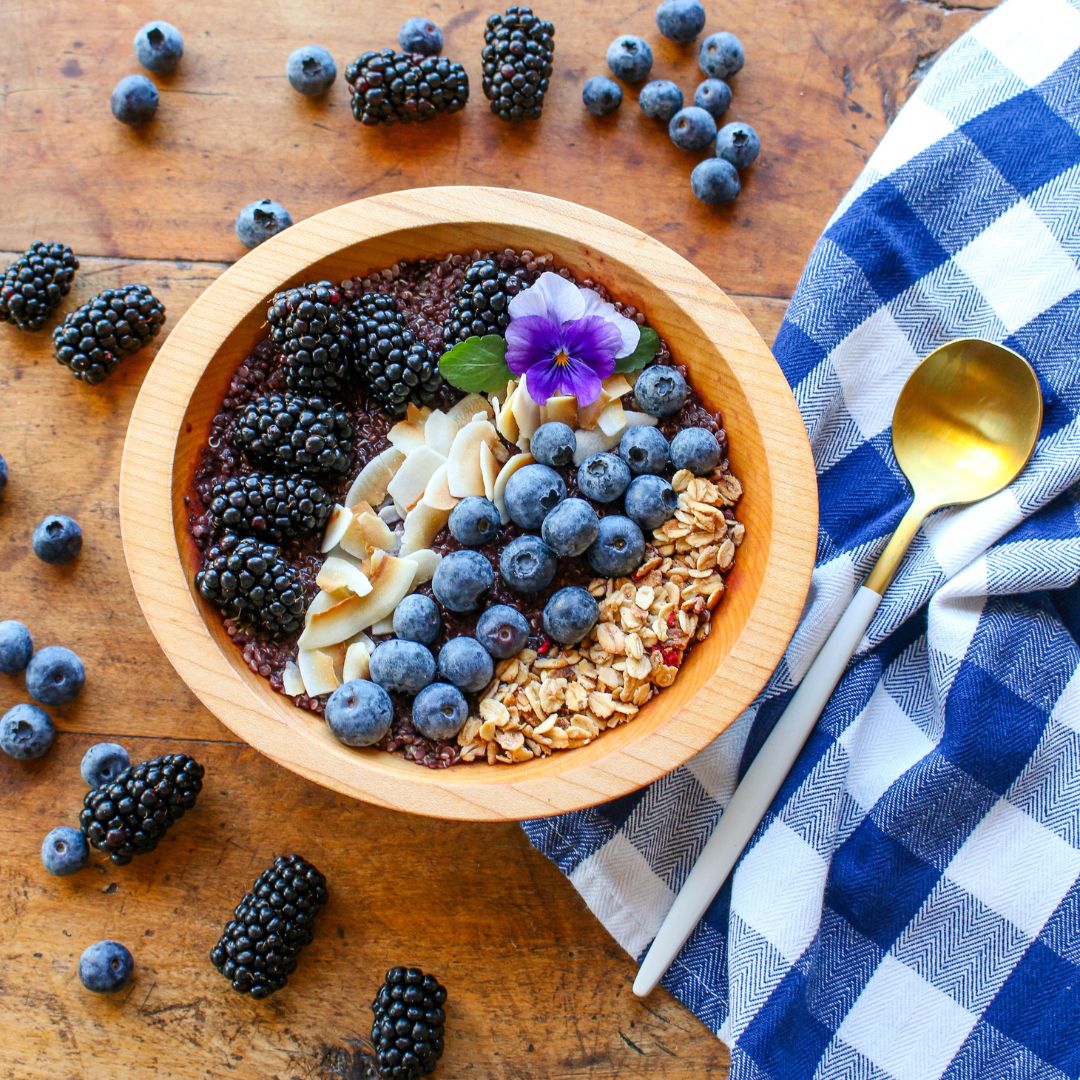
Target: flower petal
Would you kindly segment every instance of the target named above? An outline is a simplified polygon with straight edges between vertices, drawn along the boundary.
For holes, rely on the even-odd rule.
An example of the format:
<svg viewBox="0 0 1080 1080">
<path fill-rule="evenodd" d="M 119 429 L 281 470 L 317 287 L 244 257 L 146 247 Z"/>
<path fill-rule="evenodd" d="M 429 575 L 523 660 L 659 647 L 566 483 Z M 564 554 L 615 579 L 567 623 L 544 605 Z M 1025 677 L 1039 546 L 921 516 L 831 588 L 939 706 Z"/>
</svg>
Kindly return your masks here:
<svg viewBox="0 0 1080 1080">
<path fill-rule="evenodd" d="M 552 396 L 567 395 L 576 397 L 580 405 L 589 405 L 598 398 L 602 389 L 602 377 L 591 365 L 572 357 L 568 363 L 562 365 L 550 364 L 537 364 L 529 370 L 525 377 L 527 391 L 532 399 L 543 405 Z"/>
<path fill-rule="evenodd" d="M 601 316 L 593 315 L 572 322 L 564 323 L 560 329 L 563 348 L 570 357 L 602 372 L 601 378 L 612 374 L 616 352 L 621 346 L 621 338 L 617 328 Z"/>
<path fill-rule="evenodd" d="M 531 315 L 515 319 L 508 324 L 505 334 L 507 343 L 506 362 L 514 374 L 520 375 L 538 363 L 550 362 L 561 347 L 561 333 L 559 325 L 543 315 Z"/>
<path fill-rule="evenodd" d="M 571 282 L 557 274 L 545 271 L 532 286 L 511 299 L 508 310 L 512 320 L 529 316 L 546 315 L 558 323 L 580 318 L 584 313 L 584 301 L 580 294 L 581 290 Z"/>
<path fill-rule="evenodd" d="M 640 338 L 640 329 L 634 321 L 618 313 L 613 304 L 605 301 L 594 290 L 580 289 L 585 306 L 585 314 L 599 316 L 612 323 L 618 330 L 621 340 L 621 346 L 615 354 L 618 357 L 628 356 L 637 348 Z"/>
</svg>

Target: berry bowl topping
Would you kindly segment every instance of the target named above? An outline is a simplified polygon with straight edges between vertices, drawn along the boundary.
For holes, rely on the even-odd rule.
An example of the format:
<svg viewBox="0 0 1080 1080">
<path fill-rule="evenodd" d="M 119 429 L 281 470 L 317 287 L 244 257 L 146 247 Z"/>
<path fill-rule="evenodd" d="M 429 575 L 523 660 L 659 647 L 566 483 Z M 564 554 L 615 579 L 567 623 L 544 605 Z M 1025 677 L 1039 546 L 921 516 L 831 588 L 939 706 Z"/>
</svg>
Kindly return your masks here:
<svg viewBox="0 0 1080 1080">
<path fill-rule="evenodd" d="M 216 283 L 166 342 L 135 409 L 122 478 L 121 515 L 135 589 L 163 646 L 192 688 L 240 735 L 295 770 L 361 798 L 442 817 L 508 818 L 568 810 L 628 792 L 677 765 L 735 719 L 764 683 L 797 620 L 813 557 L 816 523 L 812 467 L 798 412 L 768 351 L 727 298 L 666 248 L 604 217 L 551 199 L 489 189 L 434 189 L 370 199 L 292 228 L 290 244 L 271 239 Z M 118 826 L 116 857 L 132 857 Z M 86 821 L 91 844 L 106 846 Z"/>
</svg>

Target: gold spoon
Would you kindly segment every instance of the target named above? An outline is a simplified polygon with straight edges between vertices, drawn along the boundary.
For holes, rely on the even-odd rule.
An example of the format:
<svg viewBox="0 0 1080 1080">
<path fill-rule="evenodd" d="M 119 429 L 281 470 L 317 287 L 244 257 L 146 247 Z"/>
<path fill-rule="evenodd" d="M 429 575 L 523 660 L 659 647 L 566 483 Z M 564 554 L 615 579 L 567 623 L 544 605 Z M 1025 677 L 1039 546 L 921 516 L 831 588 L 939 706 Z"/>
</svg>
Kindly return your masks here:
<svg viewBox="0 0 1080 1080">
<path fill-rule="evenodd" d="M 912 485 L 914 499 L 865 582 L 857 592 L 743 778 L 673 904 L 641 966 L 633 987 L 635 995 L 646 996 L 658 983 L 713 900 L 780 789 L 865 632 L 918 529 L 930 513 L 945 506 L 977 502 L 1002 490 L 1021 472 L 1033 452 L 1042 423 L 1043 404 L 1037 377 L 1026 360 L 1007 348 L 976 338 L 954 340 L 929 354 L 913 372 L 901 392 L 893 415 L 893 446 L 898 463 Z"/>
</svg>

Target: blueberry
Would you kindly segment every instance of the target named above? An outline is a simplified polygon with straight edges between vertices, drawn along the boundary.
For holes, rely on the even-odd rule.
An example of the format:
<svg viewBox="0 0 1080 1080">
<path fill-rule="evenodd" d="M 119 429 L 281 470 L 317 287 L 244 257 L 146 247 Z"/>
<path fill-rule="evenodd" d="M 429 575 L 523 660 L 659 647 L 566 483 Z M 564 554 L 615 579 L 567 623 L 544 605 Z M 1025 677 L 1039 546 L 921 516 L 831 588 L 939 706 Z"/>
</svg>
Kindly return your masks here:
<svg viewBox="0 0 1080 1080">
<path fill-rule="evenodd" d="M 4 457 L 0 454 L 0 494 L 4 491 L 9 478 L 9 468 Z"/>
<path fill-rule="evenodd" d="M 608 48 L 606 56 L 608 65 L 615 76 L 631 83 L 639 82 L 647 78 L 653 63 L 653 54 L 650 46 L 642 37 L 631 35 L 624 35 L 615 39 Z"/>
<path fill-rule="evenodd" d="M 571 498 L 564 501 L 545 518 L 542 528 L 543 541 L 560 557 L 581 556 L 598 535 L 599 518 L 593 507 L 583 499 Z"/>
<path fill-rule="evenodd" d="M 741 41 L 731 32 L 718 32 L 707 37 L 702 43 L 699 53 L 699 63 L 702 70 L 707 76 L 720 79 L 728 79 L 737 73 L 744 66 L 745 54 Z"/>
<path fill-rule="evenodd" d="M 315 45 L 308 45 L 296 49 L 287 57 L 286 74 L 289 82 L 293 89 L 308 97 L 319 97 L 326 93 L 336 78 L 337 70 L 333 57 L 325 48 Z"/>
<path fill-rule="evenodd" d="M 545 517 L 566 495 L 566 486 L 561 476 L 547 465 L 531 464 L 519 469 L 511 475 L 505 490 L 505 504 L 511 520 L 523 529 L 539 530 Z"/>
<path fill-rule="evenodd" d="M 515 609 L 507 605 L 499 604 L 486 609 L 478 619 L 476 627 L 476 637 L 492 656 L 498 659 L 506 659 L 516 655 L 526 646 L 530 632 L 530 625 L 523 615 Z"/>
<path fill-rule="evenodd" d="M 637 402 L 644 411 L 659 418 L 674 414 L 682 408 L 689 396 L 689 387 L 681 373 L 676 368 L 660 365 L 655 365 L 644 370 L 634 385 L 634 394 Z"/>
<path fill-rule="evenodd" d="M 463 694 L 456 687 L 443 683 L 434 683 L 422 691 L 413 701 L 412 716 L 413 726 L 424 737 L 437 742 L 451 740 L 457 736 L 464 724 L 469 712 L 468 704 Z"/>
<path fill-rule="evenodd" d="M 435 571 L 432 582 L 432 588 L 437 600 L 448 610 L 459 613 L 473 610 L 479 605 L 482 595 L 494 584 L 495 576 L 490 561 L 479 553 L 471 550 L 463 550 L 444 556 Z"/>
<path fill-rule="evenodd" d="M 252 249 L 293 224 L 293 219 L 287 210 L 279 203 L 274 200 L 266 198 L 247 204 L 236 217 L 235 230 L 238 238 L 245 247 Z"/>
<path fill-rule="evenodd" d="M 730 106 L 732 98 L 732 92 L 728 84 L 722 80 L 709 78 L 697 86 L 694 97 L 694 104 L 706 110 L 715 118 L 721 117 Z"/>
<path fill-rule="evenodd" d="M 129 75 L 120 80 L 112 92 L 110 104 L 113 115 L 119 121 L 130 126 L 140 126 L 152 120 L 156 112 L 159 100 L 158 90 L 152 81 L 143 75 Z"/>
<path fill-rule="evenodd" d="M 693 41 L 704 27 L 706 19 L 706 12 L 699 0 L 664 0 L 657 9 L 656 14 L 657 25 L 662 35 L 677 42 L 686 43 Z"/>
<path fill-rule="evenodd" d="M 524 535 L 513 540 L 502 550 L 499 567 L 500 573 L 507 585 L 519 592 L 534 593 L 546 588 L 554 579 L 558 566 L 556 554 L 539 538 L 532 535 Z"/>
<path fill-rule="evenodd" d="M 678 432 L 671 443 L 671 452 L 672 462 L 676 470 L 689 470 L 697 476 L 708 475 L 717 465 L 720 458 L 720 446 L 714 434 L 702 427 L 691 427 Z"/>
<path fill-rule="evenodd" d="M 130 980 L 133 967 L 133 959 L 129 950 L 117 941 L 105 940 L 89 946 L 81 955 L 78 967 L 79 976 L 86 989 L 98 993 L 114 993 L 124 988 Z"/>
<path fill-rule="evenodd" d="M 627 491 L 624 502 L 626 514 L 643 529 L 652 530 L 657 528 L 674 515 L 678 502 L 677 496 L 668 480 L 654 475 L 642 475 L 634 479 Z"/>
<path fill-rule="evenodd" d="M 717 157 L 729 162 L 737 169 L 741 170 L 747 168 L 754 163 L 760 151 L 760 140 L 755 130 L 750 125 L 737 122 L 732 122 L 721 128 L 717 135 L 716 152 Z"/>
<path fill-rule="evenodd" d="M 683 107 L 684 100 L 682 90 L 671 80 L 655 80 L 647 83 L 640 91 L 638 101 L 642 111 L 647 117 L 668 121 Z"/>
<path fill-rule="evenodd" d="M 27 668 L 26 681 L 28 692 L 37 701 L 54 706 L 67 704 L 79 694 L 85 682 L 85 669 L 79 657 L 71 650 L 61 646 L 48 646 L 37 652 L 32 658 Z"/>
<path fill-rule="evenodd" d="M 398 41 L 403 51 L 428 56 L 438 55 L 443 47 L 443 37 L 441 29 L 430 19 L 415 17 L 407 20 L 399 30 Z"/>
<path fill-rule="evenodd" d="M 393 614 L 393 627 L 395 635 L 400 639 L 430 646 L 437 640 L 441 629 L 441 618 L 438 607 L 434 600 L 425 595 L 415 593 L 407 596 L 400 602 Z"/>
<path fill-rule="evenodd" d="M 29 631 L 23 624 L 13 620 L 0 621 L 0 674 L 15 675 L 25 670 L 33 653 L 33 641 Z"/>
<path fill-rule="evenodd" d="M 586 459 L 578 469 L 577 480 L 578 487 L 585 496 L 594 501 L 607 504 L 615 501 L 623 494 L 629 484 L 631 477 L 629 467 L 615 454 L 604 452 Z"/>
<path fill-rule="evenodd" d="M 39 758 L 49 750 L 55 737 L 55 728 L 49 715 L 36 706 L 24 703 L 13 706 L 0 720 L 0 749 L 10 757 L 20 760 L 29 760 Z"/>
<path fill-rule="evenodd" d="M 144 25 L 137 32 L 134 39 L 134 49 L 137 60 L 144 67 L 154 73 L 165 74 L 174 70 L 183 55 L 183 38 L 179 30 L 171 24 L 162 20 L 155 20 Z"/>
<path fill-rule="evenodd" d="M 430 650 L 417 642 L 395 639 L 390 639 L 378 645 L 372 654 L 370 661 L 370 679 L 388 691 L 414 695 L 434 680 L 436 669 L 435 659 Z"/>
<path fill-rule="evenodd" d="M 85 867 L 89 859 L 89 849 L 86 839 L 80 830 L 67 826 L 59 826 L 49 831 L 42 842 L 41 857 L 45 870 L 56 876 L 68 876 L 77 872 Z"/>
<path fill-rule="evenodd" d="M 599 603 L 582 587 L 565 587 L 557 591 L 548 601 L 543 612 L 543 626 L 548 637 L 557 642 L 569 645 L 577 644 L 593 629 L 599 617 Z"/>
<path fill-rule="evenodd" d="M 543 424 L 537 429 L 530 442 L 530 451 L 537 462 L 548 466 L 563 467 L 570 465 L 577 447 L 576 437 L 573 429 L 567 424 L 555 421 L 550 421 Z"/>
<path fill-rule="evenodd" d="M 115 781 L 119 775 L 130 766 L 130 758 L 125 749 L 117 743 L 102 742 L 91 745 L 84 754 L 80 764 L 80 773 L 85 783 L 92 788 Z"/>
<path fill-rule="evenodd" d="M 50 515 L 42 520 L 33 531 L 32 544 L 35 555 L 44 562 L 52 564 L 65 564 L 76 558 L 80 552 L 82 545 L 82 530 L 72 518 L 62 515 Z"/>
<path fill-rule="evenodd" d="M 478 496 L 467 496 L 457 503 L 450 515 L 449 526 L 451 534 L 459 543 L 469 546 L 479 546 L 494 540 L 501 527 L 501 520 L 498 508 L 488 499 Z"/>
<path fill-rule="evenodd" d="M 710 146 L 716 135 L 716 123 L 712 115 L 704 109 L 695 105 L 681 109 L 671 119 L 669 126 L 669 136 L 674 145 L 688 151 L 698 151 Z"/>
<path fill-rule="evenodd" d="M 634 475 L 645 474 L 660 474 L 670 467 L 670 449 L 667 440 L 657 427 L 643 425 L 626 429 L 619 442 L 619 455 L 627 464 Z"/>
<path fill-rule="evenodd" d="M 621 515 L 609 515 L 601 518 L 598 538 L 589 549 L 586 556 L 590 566 L 597 574 L 607 577 L 625 576 L 637 569 L 644 559 L 645 541 L 641 530 L 637 524 L 629 518 Z"/>
<path fill-rule="evenodd" d="M 734 201 L 741 189 L 741 182 L 737 171 L 728 161 L 718 158 L 709 158 L 698 164 L 691 173 L 691 185 L 693 193 L 698 200 L 710 205 L 725 205 Z"/>
<path fill-rule="evenodd" d="M 356 679 L 344 683 L 331 694 L 325 706 L 325 719 L 331 731 L 338 740 L 347 745 L 356 747 L 373 745 L 381 740 L 388 732 L 393 718 L 394 708 L 388 692 L 384 687 L 365 679 Z"/>
<path fill-rule="evenodd" d="M 605 116 L 617 110 L 622 103 L 623 93 L 621 87 L 612 79 L 601 76 L 594 76 L 586 81 L 583 88 L 582 97 L 586 109 L 594 116 Z"/>
<path fill-rule="evenodd" d="M 478 692 L 491 682 L 494 672 L 492 657 L 475 637 L 461 636 L 449 640 L 441 647 L 438 659 L 438 674 L 441 679 L 465 691 Z"/>
</svg>

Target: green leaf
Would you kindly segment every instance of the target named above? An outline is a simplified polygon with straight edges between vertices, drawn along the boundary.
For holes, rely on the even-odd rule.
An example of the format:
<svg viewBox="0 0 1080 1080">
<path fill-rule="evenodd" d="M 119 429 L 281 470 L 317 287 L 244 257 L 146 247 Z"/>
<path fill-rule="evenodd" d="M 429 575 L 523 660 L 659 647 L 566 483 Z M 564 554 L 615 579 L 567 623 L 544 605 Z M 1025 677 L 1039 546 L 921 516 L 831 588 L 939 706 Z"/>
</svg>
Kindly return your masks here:
<svg viewBox="0 0 1080 1080">
<path fill-rule="evenodd" d="M 487 335 L 482 337 L 473 336 L 455 346 L 440 358 L 440 371 L 444 379 L 452 385 L 468 392 L 493 394 L 505 392 L 507 383 L 514 377 L 508 366 L 505 358 L 507 346 L 505 339 L 497 335 Z"/>
<path fill-rule="evenodd" d="M 614 372 L 625 373 L 632 372 L 643 368 L 653 360 L 660 348 L 660 339 L 657 333 L 651 328 L 643 325 L 640 332 L 640 337 L 638 345 L 632 353 L 616 360 Z"/>
</svg>

